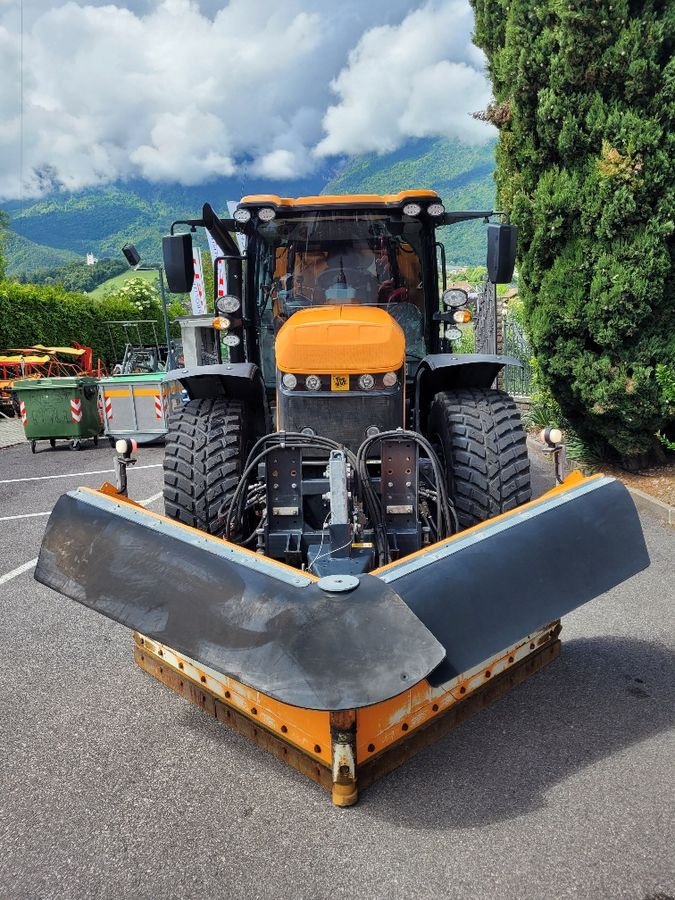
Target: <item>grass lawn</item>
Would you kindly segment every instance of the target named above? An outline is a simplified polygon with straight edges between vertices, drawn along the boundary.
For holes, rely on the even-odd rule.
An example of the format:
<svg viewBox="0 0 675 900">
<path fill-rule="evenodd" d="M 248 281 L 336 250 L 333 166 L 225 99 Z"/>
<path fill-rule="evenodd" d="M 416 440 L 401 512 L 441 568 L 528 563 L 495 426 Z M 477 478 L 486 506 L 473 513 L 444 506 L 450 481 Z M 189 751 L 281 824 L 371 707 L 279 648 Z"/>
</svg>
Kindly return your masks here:
<svg viewBox="0 0 675 900">
<path fill-rule="evenodd" d="M 140 278 L 150 283 L 159 291 L 157 270 L 152 271 L 144 270 L 137 271 L 129 270 L 104 282 L 100 285 L 90 292 L 89 296 L 96 297 L 103 297 L 106 293 L 118 290 L 122 287 L 125 282 L 131 278 Z"/>
</svg>

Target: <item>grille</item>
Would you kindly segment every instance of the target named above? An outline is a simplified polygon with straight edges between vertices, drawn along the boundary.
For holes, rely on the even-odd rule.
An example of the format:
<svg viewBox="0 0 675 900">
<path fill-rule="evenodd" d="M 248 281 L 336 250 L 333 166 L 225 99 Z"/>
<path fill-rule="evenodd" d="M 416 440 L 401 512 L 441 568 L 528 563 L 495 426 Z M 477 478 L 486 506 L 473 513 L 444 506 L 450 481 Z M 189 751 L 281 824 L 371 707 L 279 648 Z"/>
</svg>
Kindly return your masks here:
<svg viewBox="0 0 675 900">
<path fill-rule="evenodd" d="M 318 393 L 279 391 L 279 429 L 290 431 L 300 431 L 309 426 L 318 435 L 330 438 L 356 451 L 365 438 L 367 427 L 376 426 L 381 431 L 403 426 L 403 412 L 402 391 L 398 389 L 385 393 L 372 392 Z"/>
</svg>

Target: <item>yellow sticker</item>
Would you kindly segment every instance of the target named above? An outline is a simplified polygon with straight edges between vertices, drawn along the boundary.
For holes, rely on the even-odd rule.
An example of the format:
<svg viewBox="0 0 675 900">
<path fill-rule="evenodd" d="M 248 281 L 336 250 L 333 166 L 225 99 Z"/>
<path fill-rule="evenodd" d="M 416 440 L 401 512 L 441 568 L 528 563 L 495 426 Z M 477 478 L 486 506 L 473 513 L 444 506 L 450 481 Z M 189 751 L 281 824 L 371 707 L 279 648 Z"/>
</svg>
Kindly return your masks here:
<svg viewBox="0 0 675 900">
<path fill-rule="evenodd" d="M 349 375 L 331 375 L 331 391 L 349 391 Z"/>
</svg>

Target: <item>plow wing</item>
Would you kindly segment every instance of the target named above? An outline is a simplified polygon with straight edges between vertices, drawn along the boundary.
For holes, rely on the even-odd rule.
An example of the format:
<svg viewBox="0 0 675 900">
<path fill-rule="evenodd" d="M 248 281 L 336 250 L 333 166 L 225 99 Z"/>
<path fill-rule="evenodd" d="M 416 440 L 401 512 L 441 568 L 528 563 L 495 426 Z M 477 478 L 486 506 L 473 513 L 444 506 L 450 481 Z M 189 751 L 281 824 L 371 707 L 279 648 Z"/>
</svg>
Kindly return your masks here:
<svg viewBox="0 0 675 900">
<path fill-rule="evenodd" d="M 62 495 L 48 523 L 35 574 L 37 580 L 92 609 L 288 705 L 314 710 L 348 710 L 379 703 L 400 694 L 425 678 L 433 685 L 445 682 L 646 568 L 649 562 L 637 514 L 625 487 L 611 478 L 570 476 L 563 486 L 522 507 L 362 577 L 353 591 L 339 593 L 323 590 L 315 577 L 182 525 L 120 498 L 84 488 Z"/>
</svg>

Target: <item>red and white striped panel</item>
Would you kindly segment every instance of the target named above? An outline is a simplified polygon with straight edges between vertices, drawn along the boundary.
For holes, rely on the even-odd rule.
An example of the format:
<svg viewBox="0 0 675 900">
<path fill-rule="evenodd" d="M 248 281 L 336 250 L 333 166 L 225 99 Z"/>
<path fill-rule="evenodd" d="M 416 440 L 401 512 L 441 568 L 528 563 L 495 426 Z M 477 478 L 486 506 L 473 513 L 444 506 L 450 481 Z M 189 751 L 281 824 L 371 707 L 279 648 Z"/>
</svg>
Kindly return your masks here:
<svg viewBox="0 0 675 900">
<path fill-rule="evenodd" d="M 23 425 L 25 426 L 28 421 L 25 404 L 22 400 L 19 404 L 20 409 L 20 413 Z"/>
<path fill-rule="evenodd" d="M 111 421 L 113 417 L 113 409 L 112 398 L 106 396 L 105 401 L 105 413 L 107 421 Z"/>
<path fill-rule="evenodd" d="M 83 416 L 82 407 L 82 402 L 80 398 L 75 398 L 70 401 L 71 418 L 74 423 L 78 423 L 81 422 Z"/>
<path fill-rule="evenodd" d="M 163 409 L 161 394 L 160 396 L 159 394 L 154 396 L 154 403 L 155 415 L 157 419 L 162 419 Z"/>
</svg>

